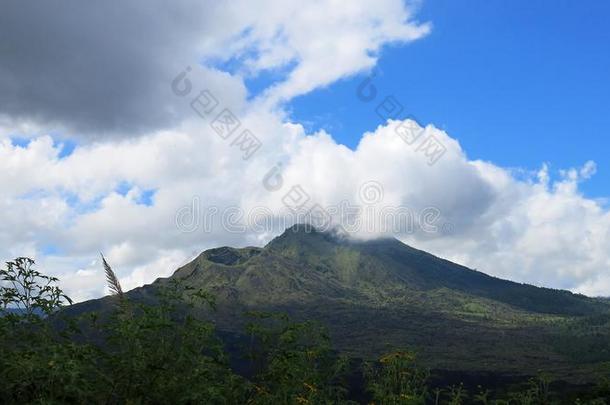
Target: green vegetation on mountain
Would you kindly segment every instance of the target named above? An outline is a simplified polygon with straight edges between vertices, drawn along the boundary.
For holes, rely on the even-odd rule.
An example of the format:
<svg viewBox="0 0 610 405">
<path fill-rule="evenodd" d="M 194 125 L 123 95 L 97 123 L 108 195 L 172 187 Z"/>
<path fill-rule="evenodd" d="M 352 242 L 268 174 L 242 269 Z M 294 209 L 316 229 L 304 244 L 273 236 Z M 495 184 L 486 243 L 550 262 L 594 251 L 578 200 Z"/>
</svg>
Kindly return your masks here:
<svg viewBox="0 0 610 405">
<path fill-rule="evenodd" d="M 0 397 L 4 403 L 153 403 L 302 404 L 368 403 L 383 404 L 605 404 L 610 398 L 610 306 L 607 300 L 590 298 L 565 291 L 540 288 L 498 279 L 419 251 L 394 240 L 356 241 L 338 235 L 295 226 L 262 248 L 219 248 L 208 250 L 167 278 L 125 293 L 109 265 L 103 261 L 113 296 L 62 307 L 68 300 L 53 280 L 34 270 L 32 260 L 19 257 L 0 272 Z"/>
<path fill-rule="evenodd" d="M 162 279 L 131 293 L 134 298 L 146 299 L 154 289 L 173 280 L 179 280 L 187 286 L 208 291 L 217 298 L 218 311 L 212 315 L 220 330 L 238 333 L 246 321 L 241 314 L 250 310 L 288 313 L 296 319 L 318 321 L 328 326 L 337 350 L 356 358 L 373 359 L 395 347 L 408 347 L 416 351 L 423 364 L 434 369 L 533 375 L 542 368 L 555 377 L 581 382 L 587 382 L 595 370 L 610 361 L 609 342 L 610 306 L 606 300 L 590 298 L 566 291 L 543 288 L 502 280 L 439 258 L 408 246 L 395 239 L 356 241 L 331 233 L 318 232 L 304 225 L 297 225 L 287 230 L 264 247 L 239 249 L 223 247 L 205 251 L 190 263 L 178 269 L 170 279 Z"/>
</svg>

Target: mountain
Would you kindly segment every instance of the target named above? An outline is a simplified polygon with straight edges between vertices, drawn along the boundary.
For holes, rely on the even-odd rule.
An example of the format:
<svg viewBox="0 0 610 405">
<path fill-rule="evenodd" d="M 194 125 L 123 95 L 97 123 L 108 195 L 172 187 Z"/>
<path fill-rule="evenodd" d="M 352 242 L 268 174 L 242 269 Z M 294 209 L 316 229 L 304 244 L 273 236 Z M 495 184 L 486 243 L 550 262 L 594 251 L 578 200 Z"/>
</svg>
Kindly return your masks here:
<svg viewBox="0 0 610 405">
<path fill-rule="evenodd" d="M 610 359 L 609 341 L 610 306 L 606 300 L 590 298 L 566 291 L 541 288 L 499 279 L 434 256 L 406 245 L 395 239 L 381 239 L 370 241 L 355 241 L 334 233 L 323 233 L 304 225 L 295 225 L 262 248 L 238 248 L 224 247 L 207 250 L 167 279 L 159 279 L 151 285 L 133 290 L 129 294 L 136 299 L 148 299 L 156 288 L 176 279 L 191 287 L 203 288 L 215 295 L 219 309 L 212 314 L 220 330 L 230 332 L 242 330 L 245 310 L 282 311 L 295 317 L 318 320 L 327 326 L 338 350 L 358 358 L 374 358 L 383 353 L 400 348 L 414 349 L 423 363 L 433 369 L 531 375 L 542 369 L 557 377 L 577 381 L 586 381 L 596 367 Z M 76 305 L 81 311 L 104 308 L 109 299 L 105 298 Z"/>
</svg>

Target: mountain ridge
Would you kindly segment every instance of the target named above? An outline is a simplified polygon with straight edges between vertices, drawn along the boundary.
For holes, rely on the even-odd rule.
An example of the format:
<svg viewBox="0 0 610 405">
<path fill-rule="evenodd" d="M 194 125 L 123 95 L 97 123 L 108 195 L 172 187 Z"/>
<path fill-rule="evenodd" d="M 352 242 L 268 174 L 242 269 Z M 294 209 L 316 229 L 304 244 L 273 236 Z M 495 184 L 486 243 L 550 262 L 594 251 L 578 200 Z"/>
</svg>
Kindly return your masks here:
<svg viewBox="0 0 610 405">
<path fill-rule="evenodd" d="M 566 345 L 566 336 L 595 322 L 609 323 L 610 307 L 606 301 L 587 297 L 566 291 L 533 286 L 500 279 L 454 263 L 409 246 L 392 237 L 367 241 L 354 240 L 337 233 L 321 232 L 305 225 L 295 225 L 269 242 L 265 247 L 234 248 L 225 246 L 206 250 L 168 277 L 127 293 L 135 299 L 150 299 L 157 288 L 175 279 L 189 287 L 206 290 L 216 297 L 218 310 L 212 313 L 201 310 L 198 315 L 214 318 L 220 331 L 237 332 L 247 321 L 243 314 L 248 311 L 284 312 L 295 318 L 316 320 L 327 326 L 337 349 L 351 356 L 362 358 L 374 358 L 392 348 L 411 348 L 418 352 L 426 365 L 437 369 L 487 371 L 534 374 L 539 369 L 547 369 L 563 378 L 583 379 L 597 360 L 587 360 L 585 355 L 599 345 L 599 327 L 582 339 L 582 346 Z M 103 308 L 106 301 L 102 299 L 91 307 Z"/>
<path fill-rule="evenodd" d="M 606 309 L 596 299 L 562 290 L 534 286 L 502 279 L 451 262 L 405 244 L 394 238 L 385 238 L 368 241 L 353 240 L 330 233 L 319 232 L 312 228 L 308 230 L 304 225 L 294 225 L 279 236 L 273 239 L 263 248 L 249 247 L 238 249 L 226 246 L 205 251 L 191 262 L 175 272 L 172 277 L 181 277 L 194 263 L 200 266 L 190 270 L 194 271 L 206 267 L 203 262 L 208 261 L 217 265 L 235 266 L 244 265 L 251 259 L 261 255 L 259 259 L 274 255 L 288 260 L 287 267 L 296 262 L 312 270 L 327 273 L 335 271 L 336 278 L 341 282 L 349 284 L 353 279 L 355 267 L 371 265 L 376 267 L 376 272 L 381 273 L 395 281 L 416 289 L 427 291 L 437 288 L 447 288 L 502 302 L 520 309 L 547 314 L 585 315 L 596 309 Z M 549 302 L 532 298 L 533 294 L 541 294 L 547 298 L 552 297 L 560 306 L 552 306 Z M 380 277 L 371 271 L 358 274 L 365 279 Z M 384 257 L 381 262 L 367 263 L 380 257 Z M 249 263 L 255 266 L 260 263 Z M 334 260 L 328 260 L 329 255 Z"/>
</svg>

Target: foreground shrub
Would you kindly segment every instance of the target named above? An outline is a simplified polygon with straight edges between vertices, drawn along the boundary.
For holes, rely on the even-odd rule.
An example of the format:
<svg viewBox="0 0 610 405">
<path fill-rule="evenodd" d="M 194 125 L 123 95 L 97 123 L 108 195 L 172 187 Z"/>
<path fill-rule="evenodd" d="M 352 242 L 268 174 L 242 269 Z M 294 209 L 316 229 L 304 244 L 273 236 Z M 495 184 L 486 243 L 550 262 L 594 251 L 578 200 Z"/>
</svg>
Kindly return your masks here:
<svg viewBox="0 0 610 405">
<path fill-rule="evenodd" d="M 192 315 L 195 308 L 215 309 L 214 300 L 203 291 L 190 289 L 172 281 L 159 284 L 152 297 L 131 298 L 124 293 L 116 276 L 108 264 L 103 260 L 109 286 L 114 295 L 109 312 L 87 314 L 80 317 L 70 316 L 60 308 L 72 302 L 56 284 L 58 280 L 40 273 L 34 267 L 34 261 L 27 258 L 17 258 L 0 271 L 0 403 L 13 404 L 251 404 L 350 404 L 348 377 L 355 373 L 347 359 L 335 353 L 325 329 L 315 322 L 295 322 L 281 314 L 250 313 L 252 321 L 244 331 L 250 343 L 241 355 L 251 364 L 248 378 L 236 374 L 230 367 L 228 357 L 212 323 Z M 550 380 L 545 377 L 534 379 L 526 387 L 497 399 L 492 392 L 480 388 L 478 394 L 469 394 L 462 385 L 430 391 L 427 386 L 429 373 L 417 365 L 414 354 L 406 351 L 397 351 L 381 357 L 378 362 L 364 364 L 364 383 L 372 405 L 472 404 L 517 405 L 566 403 L 595 405 L 606 404 L 610 399 L 610 383 L 606 380 L 579 398 L 563 398 L 552 394 Z M 363 404 L 366 398 L 357 398 Z"/>
<path fill-rule="evenodd" d="M 400 351 L 384 355 L 380 360 L 378 365 L 372 364 L 367 365 L 366 375 L 368 382 L 368 389 L 372 394 L 375 404 L 384 405 L 395 405 L 399 404 L 410 405 L 416 405 L 425 404 L 428 392 L 427 393 L 426 381 L 428 377 L 428 373 L 415 365 L 415 357 L 411 352 Z"/>
<path fill-rule="evenodd" d="M 347 392 L 345 381 L 347 369 L 347 359 L 338 356 L 332 352 L 329 338 L 324 328 L 313 322 L 292 323 L 286 315 L 276 314 L 250 313 L 253 320 L 246 329 L 253 343 L 248 354 L 255 367 L 256 375 L 254 379 L 255 389 L 251 404 L 336 404 L 347 403 L 345 397 Z"/>
</svg>

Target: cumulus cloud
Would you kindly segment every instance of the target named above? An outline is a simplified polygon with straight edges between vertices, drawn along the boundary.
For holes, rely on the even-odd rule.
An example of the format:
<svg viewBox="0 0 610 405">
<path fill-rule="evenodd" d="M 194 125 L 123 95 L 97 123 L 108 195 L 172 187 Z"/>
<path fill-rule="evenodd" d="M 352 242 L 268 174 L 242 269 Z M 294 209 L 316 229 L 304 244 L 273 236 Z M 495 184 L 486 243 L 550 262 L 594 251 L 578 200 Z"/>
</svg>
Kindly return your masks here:
<svg viewBox="0 0 610 405">
<path fill-rule="evenodd" d="M 585 198 L 578 190 L 578 184 L 592 173 L 593 163 L 552 176 L 547 167 L 525 179 L 488 162 L 469 160 L 459 144 L 445 133 L 429 125 L 423 132 L 434 136 L 446 146 L 447 152 L 431 167 L 426 156 L 404 142 L 396 133 L 397 121 L 391 121 L 364 136 L 355 151 L 338 144 L 325 131 L 307 135 L 301 125 L 284 122 L 281 116 L 253 114 L 244 116 L 242 122 L 261 133 L 264 145 L 256 159 L 242 160 L 240 151 L 219 137 L 206 122 L 193 121 L 172 132 L 161 132 L 127 142 L 110 142 L 83 146 L 64 159 L 48 137 L 39 138 L 24 148 L 2 143 L 0 164 L 2 172 L 29 172 L 19 188 L 3 187 L 4 208 L 2 221 L 16 231 L 3 233 L 3 255 L 11 255 L 16 248 L 43 258 L 42 264 L 67 277 L 73 294 L 84 299 L 103 292 L 103 284 L 95 274 L 98 250 L 105 251 L 126 285 L 133 287 L 166 275 L 205 248 L 221 245 L 262 245 L 280 230 L 261 223 L 286 224 L 295 219 L 283 199 L 295 185 L 308 192 L 308 206 L 339 207 L 346 202 L 359 208 L 358 215 L 362 221 L 379 221 L 381 217 L 370 214 L 388 207 L 402 207 L 412 211 L 416 227 L 398 229 L 398 236 L 407 243 L 504 278 L 595 294 L 605 294 L 608 283 L 605 273 L 610 263 L 610 213 L 598 202 Z M 366 238 L 389 234 L 395 230 L 379 223 L 352 229 L 357 237 Z M 437 228 L 433 233 L 417 226 L 420 213 L 433 207 L 439 214 L 432 224 Z M 280 162 L 282 187 L 269 189 L 262 180 Z M 362 201 L 362 185 L 372 181 L 382 188 L 380 197 Z M 97 200 L 95 206 L 78 213 L 64 197 L 67 192 L 78 201 Z M 138 203 L 138 195 L 145 189 L 156 189 L 152 206 Z M 45 243 L 55 243 L 58 254 L 42 255 Z M 134 185 L 128 193 L 116 192 L 119 181 Z M 188 223 L 176 223 L 179 213 L 188 208 Z M 337 212 L 330 212 L 335 222 L 340 222 Z M 38 193 L 23 194 L 35 189 Z"/>
<path fill-rule="evenodd" d="M 59 130 L 84 137 L 131 136 L 178 125 L 190 113 L 184 109 L 175 109 L 174 96 L 167 85 L 185 66 L 201 61 L 206 65 L 237 59 L 243 74 L 251 75 L 266 70 L 290 68 L 287 72 L 289 78 L 271 92 L 284 100 L 372 66 L 382 46 L 390 42 L 414 40 L 426 34 L 430 26 L 411 22 L 412 6 L 406 7 L 401 0 L 378 1 L 373 7 L 365 0 L 345 2 L 328 0 L 299 3 L 274 0 L 224 2 L 204 0 L 180 0 L 172 2 L 133 0 L 116 3 L 101 2 L 92 4 L 69 0 L 51 3 L 31 4 L 7 3 L 0 16 L 0 115 L 12 128 L 41 125 L 43 131 Z M 214 83 L 220 78 L 209 70 L 203 81 Z M 232 91 L 225 90 L 225 96 L 231 97 Z"/>
<path fill-rule="evenodd" d="M 248 2 L 248 7 L 266 10 L 262 15 L 252 8 L 247 16 L 257 16 L 247 24 L 250 28 L 233 47 L 238 57 L 243 53 L 243 65 L 247 72 L 254 74 L 264 70 L 287 68 L 286 79 L 267 90 L 265 98 L 269 104 L 287 100 L 333 82 L 347 75 L 351 75 L 374 66 L 382 46 L 394 42 L 406 42 L 416 40 L 428 34 L 432 25 L 428 23 L 421 24 L 413 19 L 413 8 L 407 8 L 399 1 L 378 2 L 373 7 L 370 2 L 362 1 L 343 2 L 339 1 L 298 3 L 283 3 L 280 8 L 277 1 L 272 0 L 261 3 Z M 256 43 L 257 52 L 253 54 L 249 49 Z"/>
<path fill-rule="evenodd" d="M 167 275 L 207 247 L 262 245 L 295 219 L 293 190 L 300 191 L 305 210 L 320 206 L 331 219 L 362 239 L 394 234 L 407 243 L 491 274 L 515 280 L 594 294 L 609 295 L 610 214 L 601 202 L 583 197 L 578 185 L 596 173 L 593 161 L 555 173 L 543 164 L 538 172 L 525 176 L 485 161 L 471 161 L 456 139 L 431 125 L 422 128 L 412 121 L 390 121 L 363 135 L 354 151 L 336 143 L 327 132 L 307 133 L 301 124 L 287 120 L 281 102 L 374 66 L 383 44 L 420 39 L 431 27 L 414 20 L 413 8 L 397 0 L 380 1 L 372 9 L 363 2 L 313 1 L 296 7 L 279 1 L 221 3 L 181 1 L 172 6 L 144 7 L 134 0 L 120 6 L 103 4 L 83 6 L 80 2 L 6 8 L 0 18 L 0 47 L 5 55 L 0 62 L 0 217 L 0 257 L 7 260 L 20 254 L 37 258 L 41 267 L 60 277 L 68 293 L 80 301 L 105 293 L 98 252 L 103 251 L 127 289 Z M 240 122 L 240 132 L 246 128 L 260 140 L 261 146 L 249 160 L 233 135 L 225 139 L 210 125 L 221 108 L 229 108 Z M 275 68 L 284 71 L 284 78 L 250 101 L 242 79 Z M 415 130 L 419 139 L 439 141 L 445 151 L 433 165 L 426 149 L 407 142 L 398 128 Z M 199 116 L 190 103 L 205 89 L 219 104 L 213 115 Z M 83 136 L 78 146 L 67 155 L 54 132 L 56 128 Z M 177 95 L 171 84 L 180 72 L 185 73 L 191 89 Z M 23 144 L 10 140 L 15 133 L 31 139 Z M 239 67 L 227 73 L 222 64 Z M 343 217 L 353 207 L 351 219 Z"/>
</svg>

